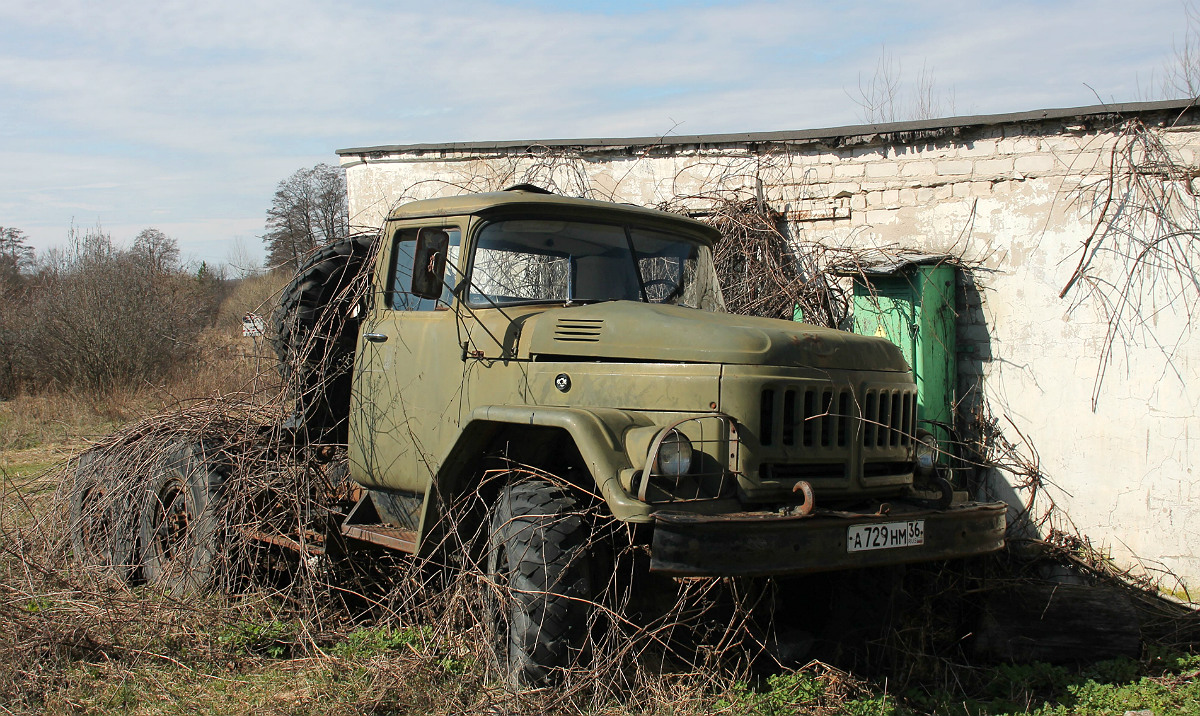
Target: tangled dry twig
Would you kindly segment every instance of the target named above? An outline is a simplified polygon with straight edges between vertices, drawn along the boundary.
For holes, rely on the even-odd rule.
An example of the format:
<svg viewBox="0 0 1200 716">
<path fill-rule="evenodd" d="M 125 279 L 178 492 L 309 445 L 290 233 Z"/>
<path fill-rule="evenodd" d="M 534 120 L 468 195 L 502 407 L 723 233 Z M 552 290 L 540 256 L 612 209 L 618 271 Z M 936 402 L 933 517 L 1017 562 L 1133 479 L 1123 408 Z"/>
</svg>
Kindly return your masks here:
<svg viewBox="0 0 1200 716">
<path fill-rule="evenodd" d="M 1058 296 L 1063 299 L 1074 293 L 1073 312 L 1087 302 L 1096 306 L 1107 326 L 1100 348 L 1100 361 L 1093 386 L 1092 409 L 1096 409 L 1102 394 L 1102 385 L 1117 348 L 1144 343 L 1159 348 L 1171 368 L 1176 350 L 1190 328 L 1200 293 L 1200 200 L 1196 191 L 1197 169 L 1181 159 L 1160 130 L 1146 126 L 1140 119 L 1129 119 L 1119 126 L 1106 169 L 1096 181 L 1083 185 L 1075 197 L 1093 218 L 1093 228 L 1080 247 L 1077 265 Z M 1164 320 L 1171 313 L 1182 318 L 1182 323 Z"/>
</svg>

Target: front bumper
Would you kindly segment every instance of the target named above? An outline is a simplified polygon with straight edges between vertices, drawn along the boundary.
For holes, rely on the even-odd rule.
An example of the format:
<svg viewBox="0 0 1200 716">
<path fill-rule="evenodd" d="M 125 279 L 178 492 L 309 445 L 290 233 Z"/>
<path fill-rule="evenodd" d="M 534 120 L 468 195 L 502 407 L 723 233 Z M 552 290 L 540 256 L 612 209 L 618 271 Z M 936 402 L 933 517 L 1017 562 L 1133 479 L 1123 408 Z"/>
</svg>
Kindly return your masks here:
<svg viewBox="0 0 1200 716">
<path fill-rule="evenodd" d="M 907 503 L 892 503 L 886 514 L 824 510 L 805 516 L 786 516 L 771 512 L 748 512 L 720 515 L 707 515 L 673 512 L 655 512 L 651 552 L 651 571 L 677 576 L 752 576 L 789 575 L 967 557 L 1002 549 L 1006 524 L 1006 504 L 998 503 L 970 503 L 939 510 Z M 850 527 L 915 520 L 924 520 L 924 544 L 874 550 L 849 552 L 846 544 Z"/>
</svg>

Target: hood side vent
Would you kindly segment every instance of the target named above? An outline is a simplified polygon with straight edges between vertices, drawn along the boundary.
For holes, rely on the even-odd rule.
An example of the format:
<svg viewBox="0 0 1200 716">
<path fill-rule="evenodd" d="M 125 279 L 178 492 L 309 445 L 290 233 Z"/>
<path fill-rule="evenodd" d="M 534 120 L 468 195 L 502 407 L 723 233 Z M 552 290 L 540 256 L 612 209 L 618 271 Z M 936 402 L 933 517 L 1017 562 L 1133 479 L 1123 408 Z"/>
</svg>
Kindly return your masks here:
<svg viewBox="0 0 1200 716">
<path fill-rule="evenodd" d="M 558 341 L 575 342 L 599 342 L 603 328 L 604 319 L 572 319 L 562 318 L 555 324 L 554 339 Z"/>
</svg>

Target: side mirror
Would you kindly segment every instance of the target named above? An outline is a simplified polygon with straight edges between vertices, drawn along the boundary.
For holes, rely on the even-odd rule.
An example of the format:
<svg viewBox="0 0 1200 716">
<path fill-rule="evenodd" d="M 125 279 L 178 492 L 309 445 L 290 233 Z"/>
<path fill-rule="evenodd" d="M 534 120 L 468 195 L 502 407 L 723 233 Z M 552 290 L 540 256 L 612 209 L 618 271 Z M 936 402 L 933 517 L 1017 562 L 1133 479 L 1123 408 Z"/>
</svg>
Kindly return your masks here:
<svg viewBox="0 0 1200 716">
<path fill-rule="evenodd" d="M 442 295 L 449 245 L 449 235 L 446 231 L 438 229 L 420 229 L 417 237 L 412 278 L 411 293 L 421 298 L 437 300 Z"/>
</svg>

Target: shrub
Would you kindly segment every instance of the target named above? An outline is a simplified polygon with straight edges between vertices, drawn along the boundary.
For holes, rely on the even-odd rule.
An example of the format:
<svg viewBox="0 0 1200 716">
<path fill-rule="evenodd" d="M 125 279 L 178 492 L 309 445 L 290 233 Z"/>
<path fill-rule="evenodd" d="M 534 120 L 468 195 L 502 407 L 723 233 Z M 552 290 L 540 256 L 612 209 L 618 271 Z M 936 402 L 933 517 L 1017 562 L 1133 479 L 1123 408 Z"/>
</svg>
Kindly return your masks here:
<svg viewBox="0 0 1200 716">
<path fill-rule="evenodd" d="M 19 297 L 7 297 L 6 318 L 0 328 L 0 351 L 9 358 L 7 367 L 0 367 L 0 384 L 7 374 L 8 392 L 21 385 L 30 391 L 50 387 L 101 392 L 157 381 L 190 362 L 196 352 L 196 337 L 214 317 L 221 282 L 218 276 L 198 276 L 185 270 L 170 251 L 147 252 L 139 243 L 127 251 L 115 247 L 108 235 L 96 230 L 83 234 L 73 231 L 67 249 L 49 251 Z"/>
</svg>

